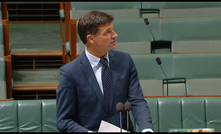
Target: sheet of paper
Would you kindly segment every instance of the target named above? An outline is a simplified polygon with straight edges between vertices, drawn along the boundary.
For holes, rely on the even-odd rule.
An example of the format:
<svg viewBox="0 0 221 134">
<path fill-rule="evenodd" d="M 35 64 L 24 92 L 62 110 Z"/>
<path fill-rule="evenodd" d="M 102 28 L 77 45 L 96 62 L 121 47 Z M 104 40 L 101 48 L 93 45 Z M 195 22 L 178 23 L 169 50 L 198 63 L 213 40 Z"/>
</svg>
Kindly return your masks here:
<svg viewBox="0 0 221 134">
<path fill-rule="evenodd" d="M 99 128 L 98 132 L 121 132 L 119 127 L 116 126 L 107 122 L 102 120 Z M 122 132 L 128 132 L 126 130 L 122 129 Z"/>
</svg>

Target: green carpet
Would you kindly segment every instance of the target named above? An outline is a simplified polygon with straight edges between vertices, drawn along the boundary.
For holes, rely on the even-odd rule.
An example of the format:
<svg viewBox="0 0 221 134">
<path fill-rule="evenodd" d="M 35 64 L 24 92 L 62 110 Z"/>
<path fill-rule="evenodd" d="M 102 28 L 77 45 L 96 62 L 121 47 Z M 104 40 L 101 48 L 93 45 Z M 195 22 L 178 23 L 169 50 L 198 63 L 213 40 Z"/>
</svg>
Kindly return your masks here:
<svg viewBox="0 0 221 134">
<path fill-rule="evenodd" d="M 59 83 L 60 77 L 60 70 L 58 69 L 38 69 L 34 70 L 13 70 L 12 72 L 13 84 L 44 84 L 54 84 Z"/>
<path fill-rule="evenodd" d="M 9 24 L 9 32 L 11 47 L 11 51 L 17 51 L 22 50 L 20 51 L 31 50 L 62 50 L 62 46 L 60 36 L 60 23 L 53 23 L 51 24 Z"/>
</svg>

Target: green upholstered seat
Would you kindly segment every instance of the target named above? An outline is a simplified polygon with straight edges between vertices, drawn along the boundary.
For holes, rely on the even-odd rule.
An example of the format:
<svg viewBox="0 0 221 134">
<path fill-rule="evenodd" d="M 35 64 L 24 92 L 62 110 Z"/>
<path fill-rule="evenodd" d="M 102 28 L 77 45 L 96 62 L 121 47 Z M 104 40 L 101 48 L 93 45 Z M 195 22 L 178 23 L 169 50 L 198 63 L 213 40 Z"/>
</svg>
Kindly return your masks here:
<svg viewBox="0 0 221 134">
<path fill-rule="evenodd" d="M 5 50 L 4 45 L 4 32 L 3 23 L 4 22 L 0 21 L 0 56 L 4 56 L 5 55 L 4 48 Z"/>
<path fill-rule="evenodd" d="M 164 92 L 168 91 L 166 89 L 167 84 L 163 83 L 163 80 L 166 79 L 162 70 L 161 69 L 160 65 L 158 65 L 155 59 L 158 57 L 160 58 L 162 63 L 161 65 L 168 79 L 176 79 L 169 83 L 169 95 L 183 95 L 187 94 L 194 95 L 221 95 L 221 85 L 220 80 L 221 82 L 221 76 L 220 72 L 221 64 L 219 61 L 221 60 L 221 53 L 200 53 L 198 54 L 157 54 L 135 55 L 131 55 L 136 67 L 137 67 L 138 75 L 143 92 L 145 96 L 153 96 L 168 95 Z M 179 82 L 176 81 L 179 77 Z"/>
<path fill-rule="evenodd" d="M 46 100 L 20 100 L 4 101 L 0 101 L 0 132 L 60 132 L 57 130 L 56 123 L 56 100 L 54 99 L 50 99 Z"/>
<path fill-rule="evenodd" d="M 183 18 L 161 19 L 149 19 L 150 24 L 149 25 L 152 31 L 156 41 L 163 40 L 172 41 L 171 48 L 171 52 L 175 52 L 179 53 L 184 52 L 221 52 L 221 36 L 219 36 L 219 26 L 221 22 L 221 17 L 205 17 L 201 18 Z M 117 43 L 116 46 L 116 50 L 126 52 L 130 54 L 144 54 L 151 53 L 151 41 L 153 41 L 153 38 L 149 28 L 145 23 L 143 19 L 115 19 L 113 23 L 114 23 L 114 31 L 119 35 L 116 39 Z M 82 53 L 85 48 L 85 46 L 81 41 L 77 33 L 77 55 Z M 159 48 L 161 49 L 156 49 L 157 53 L 169 53 L 163 48 Z M 67 48 L 67 53 L 71 50 Z M 65 45 L 69 48 L 71 46 Z"/>
<path fill-rule="evenodd" d="M 115 18 L 140 18 L 140 13 L 141 3 L 139 2 L 71 2 L 71 6 L 70 19 L 78 19 L 83 15 L 92 10 L 99 10 L 115 16 Z"/>
<path fill-rule="evenodd" d="M 167 132 L 171 129 L 190 128 L 214 128 L 216 133 L 221 131 L 221 119 L 220 115 L 221 109 L 220 105 L 221 101 L 221 97 L 167 97 L 165 98 L 145 98 L 150 109 L 151 118 L 152 118 L 154 132 Z M 48 100 L 20 100 L 4 101 L 0 101 L 0 132 L 59 132 L 56 127 L 56 99 L 50 99 Z M 130 118 L 136 132 L 140 132 L 139 128 L 133 116 L 132 112 L 130 112 Z"/>
<path fill-rule="evenodd" d="M 221 59 L 221 53 L 207 53 L 203 54 L 182 54 L 174 55 L 174 77 L 183 77 L 187 79 L 187 89 L 189 94 L 194 95 L 217 95 L 221 94 L 221 89 L 220 91 L 221 86 L 220 82 L 221 80 L 221 76 L 220 71 L 221 63 L 219 62 Z"/>
<path fill-rule="evenodd" d="M 150 24 L 149 25 L 153 33 L 156 40 L 168 40 L 172 42 L 171 48 L 171 52 L 221 52 L 221 38 L 219 35 L 219 26 L 221 22 L 221 17 L 206 17 L 202 18 L 184 18 L 162 19 L 149 19 Z M 127 52 L 131 54 L 146 53 L 151 53 L 151 49 L 150 44 L 153 38 L 149 29 L 145 24 L 143 19 L 115 19 L 114 22 L 114 30 L 118 35 L 116 47 L 116 50 Z M 77 54 L 79 54 L 83 51 L 85 47 L 78 36 L 77 41 Z M 160 48 L 158 53 L 164 53 L 159 51 L 163 49 Z"/>
<path fill-rule="evenodd" d="M 149 33 L 148 28 L 145 24 L 143 20 L 144 19 L 115 19 L 113 23 L 114 25 L 114 30 L 118 35 L 118 37 L 116 39 L 117 44 L 116 45 L 116 49 L 114 50 L 117 50 L 125 52 L 132 54 L 139 54 L 146 53 L 150 53 L 150 42 L 152 41 L 152 37 L 150 31 Z M 85 46 L 78 35 L 77 33 L 77 45 L 76 43 L 77 49 L 77 55 L 82 53 L 85 48 Z M 157 23 L 154 22 L 158 20 L 151 20 L 151 23 L 152 21 L 154 27 L 157 29 L 158 27 Z M 157 30 L 154 32 L 157 36 L 159 31 L 159 30 Z M 70 51 L 68 50 L 67 50 L 68 52 Z"/>
<path fill-rule="evenodd" d="M 18 131 L 21 132 L 41 132 L 42 128 L 41 123 L 42 125 L 41 115 L 42 117 L 41 113 L 42 109 L 41 105 L 41 101 L 39 100 L 28 100 L 30 101 L 23 100 L 19 100 L 18 103 Z"/>
<path fill-rule="evenodd" d="M 6 77 L 6 67 L 5 58 L 4 57 L 0 57 L 0 99 L 7 99 L 7 92 Z"/>
<path fill-rule="evenodd" d="M 142 7 L 141 9 L 146 11 L 151 10 L 159 10 L 158 15 L 158 17 L 201 17 L 216 16 L 220 16 L 221 7 L 221 3 L 219 2 L 140 2 L 142 3 Z"/>
<path fill-rule="evenodd" d="M 168 78 L 172 78 L 174 76 L 173 73 L 174 68 L 173 67 L 173 60 L 172 56 L 174 55 L 169 54 L 161 56 L 161 54 L 156 54 L 138 55 L 134 55 L 132 54 L 131 56 L 134 62 L 138 72 L 138 74 L 140 81 L 141 86 L 143 90 L 144 96 L 162 96 L 163 94 L 163 79 L 165 79 L 165 77 L 161 69 L 161 67 L 157 64 L 156 59 L 159 56 L 162 62 L 162 66 Z"/>
<path fill-rule="evenodd" d="M 193 128 L 214 128 L 216 133 L 217 132 L 221 131 L 221 119 L 220 115 L 221 109 L 219 105 L 221 102 L 221 98 L 219 97 L 170 97 L 168 98 L 145 98 L 150 109 L 150 113 L 152 118 L 154 132 L 167 132 L 171 129 L 181 129 L 186 128 L 184 129 Z M 140 132 L 139 128 L 136 124 L 135 131 Z M 130 118 L 134 121 L 135 122 L 134 118 Z"/>
<path fill-rule="evenodd" d="M 171 50 L 173 52 L 221 52 L 221 47 L 220 42 L 221 44 L 221 38 L 219 35 L 219 28 L 221 21 L 221 17 L 205 17 L 201 18 L 186 18 L 166 19 L 160 19 L 160 29 L 161 35 L 160 39 L 163 40 L 168 40 L 172 41 L 172 45 Z"/>
<path fill-rule="evenodd" d="M 56 127 L 56 112 L 53 111 L 56 111 L 56 101 L 54 100 L 42 100 L 42 118 L 41 116 L 42 124 L 42 132 L 59 132 L 57 128 Z"/>
<path fill-rule="evenodd" d="M 0 132 L 18 132 L 18 116 L 17 118 L 18 112 L 18 106 L 17 101 L 0 101 L 0 114 L 1 112 L 0 117 Z"/>
</svg>

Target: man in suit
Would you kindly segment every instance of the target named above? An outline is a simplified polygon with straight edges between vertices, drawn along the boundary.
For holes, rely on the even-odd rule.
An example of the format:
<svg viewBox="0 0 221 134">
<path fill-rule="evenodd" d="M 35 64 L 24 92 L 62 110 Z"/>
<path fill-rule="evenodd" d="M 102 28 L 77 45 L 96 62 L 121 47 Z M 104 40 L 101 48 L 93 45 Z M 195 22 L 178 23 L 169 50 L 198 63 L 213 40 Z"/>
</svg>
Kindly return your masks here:
<svg viewBox="0 0 221 134">
<path fill-rule="evenodd" d="M 113 50 L 115 49 L 116 39 L 118 36 L 113 29 L 113 23 L 114 17 L 103 12 L 97 11 L 91 11 L 79 19 L 78 28 L 78 34 L 84 44 L 86 45 L 85 50 L 80 56 L 60 68 L 60 73 L 61 75 L 59 85 L 56 91 L 57 107 L 57 127 L 60 132 L 89 132 L 98 131 L 101 121 L 103 120 L 119 127 L 121 126 L 120 120 L 120 116 L 115 106 L 120 102 L 124 103 L 128 101 L 132 104 L 132 113 L 141 132 L 153 132 L 152 120 L 150 114 L 149 108 L 144 98 L 142 90 L 139 81 L 137 71 L 130 55 L 126 53 Z M 127 130 L 127 115 L 126 111 L 122 111 L 122 128 Z M 107 67 L 99 60 L 105 58 L 108 63 Z M 110 74 L 103 76 L 103 68 L 108 70 Z M 129 131 L 134 131 L 131 121 Z M 106 84 L 110 91 L 106 94 Z M 104 82 L 103 77 L 110 80 Z M 106 95 L 109 100 L 106 104 Z"/>
</svg>

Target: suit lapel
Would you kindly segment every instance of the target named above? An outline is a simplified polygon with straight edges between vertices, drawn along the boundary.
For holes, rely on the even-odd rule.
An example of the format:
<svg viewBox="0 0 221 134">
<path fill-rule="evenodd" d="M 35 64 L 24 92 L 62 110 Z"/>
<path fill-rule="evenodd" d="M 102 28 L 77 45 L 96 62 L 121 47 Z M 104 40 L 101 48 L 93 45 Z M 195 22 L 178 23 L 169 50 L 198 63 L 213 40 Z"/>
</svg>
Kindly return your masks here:
<svg viewBox="0 0 221 134">
<path fill-rule="evenodd" d="M 117 69 L 118 71 L 117 67 L 118 69 L 117 59 L 112 51 L 109 51 L 109 57 L 111 69 L 112 73 L 111 71 L 112 75 L 112 84 L 111 88 L 112 86 L 111 91 L 111 103 L 110 104 L 112 109 L 113 106 L 114 98 L 116 90 L 116 83 L 118 76 Z M 115 105 L 114 107 L 116 107 Z"/>
<path fill-rule="evenodd" d="M 108 110 L 105 107 L 103 94 L 102 94 L 101 90 L 99 86 L 96 78 L 89 62 L 85 54 L 85 50 L 80 56 L 81 60 L 80 58 L 81 69 L 83 72 L 86 78 L 94 91 L 97 96 L 99 100 L 102 104 L 104 108 L 104 109 Z"/>
</svg>

